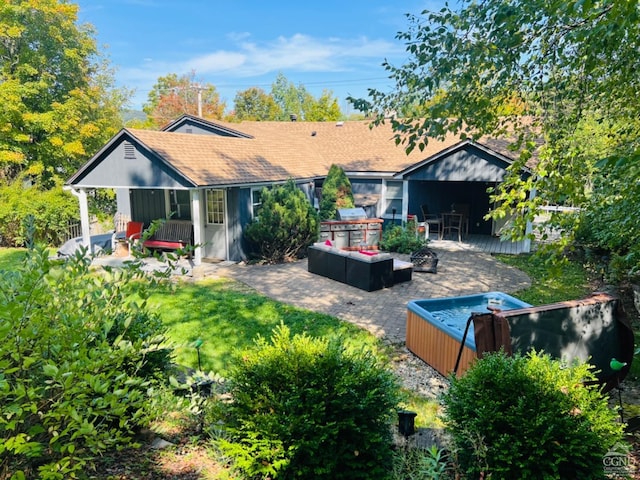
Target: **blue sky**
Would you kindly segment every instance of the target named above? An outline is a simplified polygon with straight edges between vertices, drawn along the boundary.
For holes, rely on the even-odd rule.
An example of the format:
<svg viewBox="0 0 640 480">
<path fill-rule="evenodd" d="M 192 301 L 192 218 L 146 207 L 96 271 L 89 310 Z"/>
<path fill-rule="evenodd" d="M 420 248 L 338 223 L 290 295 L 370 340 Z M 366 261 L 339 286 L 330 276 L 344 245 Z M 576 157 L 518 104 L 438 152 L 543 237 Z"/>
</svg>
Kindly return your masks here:
<svg viewBox="0 0 640 480">
<path fill-rule="evenodd" d="M 92 24 L 96 27 L 98 45 L 107 55 L 116 72 L 116 84 L 135 90 L 131 108 L 141 108 L 158 77 L 173 73 L 180 75 L 195 71 L 196 81 L 215 85 L 228 109 L 232 108 L 236 92 L 254 86 L 270 91 L 271 85 L 280 71 L 294 84 L 302 84 L 316 97 L 326 88 L 338 98 L 343 112 L 350 113 L 344 98 L 348 95 L 365 96 L 369 87 L 388 90 L 393 86 L 381 65 L 386 58 L 398 66 L 406 59 L 404 45 L 395 38 L 398 31 L 406 31 L 408 24 L 405 14 L 437 9 L 444 2 L 440 0 L 407 0 L 402 2 L 377 0 L 272 1 L 246 0 L 75 0 L 80 7 L 79 22 Z"/>
</svg>

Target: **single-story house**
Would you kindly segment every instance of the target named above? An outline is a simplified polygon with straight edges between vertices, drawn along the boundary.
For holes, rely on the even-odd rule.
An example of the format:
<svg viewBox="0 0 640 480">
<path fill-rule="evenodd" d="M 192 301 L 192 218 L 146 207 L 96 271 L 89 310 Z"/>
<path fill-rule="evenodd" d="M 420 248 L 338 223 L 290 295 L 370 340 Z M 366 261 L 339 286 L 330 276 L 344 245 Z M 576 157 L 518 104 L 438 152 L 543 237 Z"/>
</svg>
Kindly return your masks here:
<svg viewBox="0 0 640 480">
<path fill-rule="evenodd" d="M 449 211 L 452 204 L 470 204 L 469 219 L 470 233 L 496 235 L 501 226 L 484 218 L 492 206 L 487 189 L 501 183 L 512 161 L 505 141 L 493 139 L 461 140 L 452 136 L 444 141 L 430 140 L 425 150 L 414 149 L 409 155 L 401 145 L 396 145 L 391 127 L 386 125 L 371 128 L 368 121 L 326 122 L 247 122 L 233 123 L 206 120 L 185 114 L 159 131 L 124 128 L 66 182 L 66 187 L 79 198 L 84 244 L 89 245 L 87 192 L 93 189 L 109 188 L 117 191 L 119 211 L 146 225 L 159 218 L 186 219 L 193 223 L 196 265 L 204 259 L 243 260 L 247 255 L 242 229 L 253 219 L 261 189 L 292 179 L 306 194 L 312 204 L 316 204 L 323 181 L 332 163 L 341 166 L 351 181 L 357 204 L 365 209 L 369 217 L 402 220 L 413 213 L 420 218 L 422 204 L 434 213 Z"/>
</svg>

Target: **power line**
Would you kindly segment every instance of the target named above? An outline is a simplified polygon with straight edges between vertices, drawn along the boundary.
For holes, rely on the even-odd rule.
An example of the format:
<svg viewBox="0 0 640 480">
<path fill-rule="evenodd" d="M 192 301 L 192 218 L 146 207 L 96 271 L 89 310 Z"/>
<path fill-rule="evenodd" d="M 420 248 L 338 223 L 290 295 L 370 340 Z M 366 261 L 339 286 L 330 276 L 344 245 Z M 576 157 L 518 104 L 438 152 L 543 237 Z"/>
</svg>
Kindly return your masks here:
<svg viewBox="0 0 640 480">
<path fill-rule="evenodd" d="M 321 86 L 325 85 L 330 86 L 343 86 L 354 85 L 360 83 L 385 80 L 389 80 L 389 77 L 369 77 L 371 78 L 334 80 L 302 82 L 298 83 L 304 86 Z M 216 83 L 210 82 L 211 85 L 217 88 L 234 88 L 238 89 L 254 87 L 271 87 L 274 82 L 264 83 Z M 168 89 L 160 89 L 153 88 L 146 90 L 138 90 L 139 93 L 147 93 L 154 91 L 167 92 L 177 87 L 173 87 Z M 204 90 L 204 87 L 198 87 Z"/>
</svg>

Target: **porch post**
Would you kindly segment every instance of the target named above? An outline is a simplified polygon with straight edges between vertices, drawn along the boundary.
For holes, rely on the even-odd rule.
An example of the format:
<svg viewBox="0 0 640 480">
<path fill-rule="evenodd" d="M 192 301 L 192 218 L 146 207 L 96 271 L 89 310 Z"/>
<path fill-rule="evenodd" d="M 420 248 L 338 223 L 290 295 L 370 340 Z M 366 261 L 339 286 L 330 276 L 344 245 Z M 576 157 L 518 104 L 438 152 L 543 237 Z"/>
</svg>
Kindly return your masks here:
<svg viewBox="0 0 640 480">
<path fill-rule="evenodd" d="M 193 259 L 195 265 L 200 265 L 202 260 L 202 255 L 203 235 L 200 201 L 200 191 L 195 189 L 190 189 L 191 210 L 194 233 L 194 242 L 196 245 Z"/>
<path fill-rule="evenodd" d="M 87 189 L 81 188 L 77 190 L 72 187 L 66 187 L 64 188 L 70 190 L 73 195 L 77 197 L 79 202 L 80 214 L 82 237 L 82 244 L 88 248 L 88 253 L 94 253 L 90 251 L 91 246 L 90 241 L 90 225 L 88 209 L 88 204 L 86 190 Z"/>
</svg>

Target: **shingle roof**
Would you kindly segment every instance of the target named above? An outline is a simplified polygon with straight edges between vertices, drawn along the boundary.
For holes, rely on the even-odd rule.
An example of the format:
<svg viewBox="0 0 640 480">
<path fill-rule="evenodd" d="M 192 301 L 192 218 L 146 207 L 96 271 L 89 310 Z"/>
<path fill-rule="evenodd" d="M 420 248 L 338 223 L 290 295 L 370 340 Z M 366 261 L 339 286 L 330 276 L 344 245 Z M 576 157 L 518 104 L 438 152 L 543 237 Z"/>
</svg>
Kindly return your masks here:
<svg viewBox="0 0 640 480">
<path fill-rule="evenodd" d="M 330 166 L 335 163 L 349 172 L 361 172 L 396 173 L 457 144 L 461 141 L 452 135 L 444 141 L 430 140 L 423 152 L 416 148 L 407 156 L 403 145 L 396 145 L 391 127 L 386 125 L 370 128 L 370 121 L 339 122 L 243 122 L 236 124 L 215 121 L 221 125 L 250 135 L 255 138 L 240 138 L 132 129 L 126 129 L 132 135 L 198 185 L 218 185 L 241 184 L 285 180 L 289 178 L 308 178 L 325 176 Z"/>
<path fill-rule="evenodd" d="M 173 133 L 144 130 L 128 129 L 127 131 L 197 185 L 225 185 L 284 180 L 288 178 L 308 178 L 326 174 L 327 168 L 322 158 L 310 148 L 292 142 L 283 145 L 268 139 L 262 140 L 224 137 L 212 135 Z"/>
</svg>

